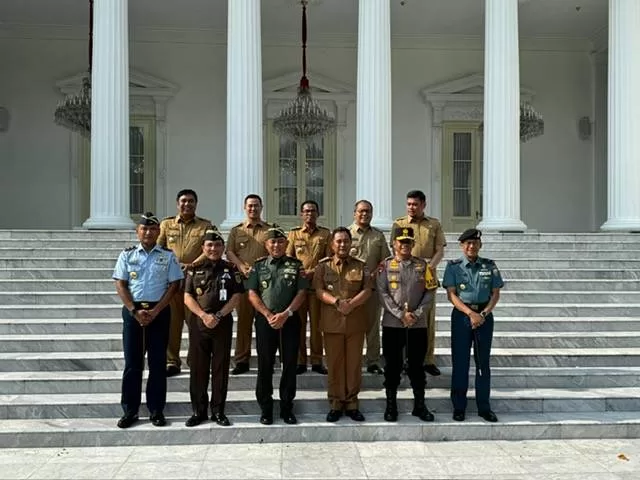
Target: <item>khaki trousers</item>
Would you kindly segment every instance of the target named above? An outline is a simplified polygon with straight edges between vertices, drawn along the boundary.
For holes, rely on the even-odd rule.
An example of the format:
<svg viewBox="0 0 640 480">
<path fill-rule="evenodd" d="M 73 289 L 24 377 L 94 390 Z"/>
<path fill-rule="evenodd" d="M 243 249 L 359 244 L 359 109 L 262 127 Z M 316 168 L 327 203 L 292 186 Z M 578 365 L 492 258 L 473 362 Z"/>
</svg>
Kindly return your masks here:
<svg viewBox="0 0 640 480">
<path fill-rule="evenodd" d="M 308 291 L 304 302 L 298 311 L 300 318 L 300 339 L 298 359 L 298 365 L 307 365 L 307 317 L 309 317 L 310 325 L 310 337 L 309 341 L 310 349 L 309 360 L 312 365 L 322 364 L 323 352 L 323 342 L 322 333 L 319 328 L 321 304 L 314 291 Z"/>
<path fill-rule="evenodd" d="M 180 289 L 172 298 L 170 302 L 171 313 L 168 345 L 167 350 L 167 366 L 171 365 L 180 368 L 181 364 L 180 354 L 180 350 L 182 338 L 183 326 L 186 323 L 189 330 L 189 319 L 191 313 L 184 304 L 184 292 Z M 189 363 L 189 354 L 187 358 L 187 363 Z"/>
<path fill-rule="evenodd" d="M 435 365 L 435 356 L 434 352 L 435 348 L 435 342 L 436 324 L 435 320 L 436 312 L 436 305 L 435 294 L 429 308 L 427 316 L 427 352 L 425 358 L 425 363 L 431 365 Z"/>
<path fill-rule="evenodd" d="M 358 395 L 361 388 L 362 370 L 362 351 L 364 340 L 364 332 L 355 332 L 347 334 L 339 333 L 328 333 L 324 332 L 325 347 L 327 355 L 328 381 L 328 397 L 331 409 L 338 410 L 350 410 L 358 408 Z"/>
<path fill-rule="evenodd" d="M 244 363 L 249 363 L 251 354 L 252 333 L 255 314 L 255 311 L 248 298 L 248 293 L 244 292 L 236 310 L 238 315 L 235 350 L 235 364 Z"/>
<path fill-rule="evenodd" d="M 367 309 L 368 321 L 366 337 L 366 352 L 364 358 L 364 362 L 367 367 L 375 364 L 376 365 L 380 366 L 380 334 L 381 312 L 381 308 L 378 297 L 374 293 L 368 300 L 365 308 Z"/>
</svg>

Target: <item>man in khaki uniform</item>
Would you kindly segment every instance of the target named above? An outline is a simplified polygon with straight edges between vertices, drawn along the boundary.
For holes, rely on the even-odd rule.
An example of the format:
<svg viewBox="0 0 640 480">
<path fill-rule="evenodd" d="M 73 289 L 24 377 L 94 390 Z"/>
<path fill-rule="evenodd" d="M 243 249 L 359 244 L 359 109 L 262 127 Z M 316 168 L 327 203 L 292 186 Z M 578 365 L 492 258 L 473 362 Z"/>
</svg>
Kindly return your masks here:
<svg viewBox="0 0 640 480">
<path fill-rule="evenodd" d="M 317 219 L 319 215 L 319 207 L 316 201 L 308 200 L 301 205 L 301 215 L 303 222 L 302 226 L 293 228 L 289 233 L 286 255 L 298 259 L 302 262 L 307 280 L 312 282 L 316 266 L 320 260 L 332 254 L 330 242 L 331 233 L 329 229 L 317 225 Z M 298 311 L 300 318 L 300 339 L 299 352 L 296 373 L 301 374 L 307 372 L 307 350 L 306 346 L 307 314 L 310 322 L 310 362 L 312 366 L 312 371 L 322 374 L 327 374 L 327 370 L 323 364 L 323 345 L 322 334 L 319 329 L 320 313 L 320 302 L 312 289 L 308 289 L 305 301 Z"/>
<path fill-rule="evenodd" d="M 178 215 L 164 218 L 160 224 L 160 234 L 157 240 L 157 244 L 173 251 L 177 258 L 183 271 L 206 258 L 202 251 L 202 240 L 206 230 L 213 230 L 218 229 L 207 219 L 196 217 L 196 211 L 198 199 L 196 192 L 190 189 L 185 189 L 178 192 L 176 199 Z M 183 285 L 180 290 L 171 300 L 171 317 L 168 348 L 167 353 L 167 376 L 173 376 L 180 373 L 181 361 L 179 356 L 183 326 L 186 320 L 189 329 L 188 318 L 190 313 L 184 304 L 184 296 Z M 189 355 L 186 360 L 189 362 Z"/>
<path fill-rule="evenodd" d="M 368 322 L 367 311 L 365 305 L 372 292 L 373 284 L 369 270 L 364 262 L 349 255 L 351 244 L 351 234 L 346 227 L 338 227 L 332 233 L 332 245 L 334 256 L 321 260 L 316 270 L 313 283 L 318 297 L 322 302 L 321 313 L 321 329 L 324 335 L 328 369 L 328 396 L 330 403 L 330 410 L 325 419 L 329 422 L 336 422 L 344 413 L 356 422 L 366 420 L 358 408 L 358 395 L 360 391 L 362 374 L 362 350 Z"/>
<path fill-rule="evenodd" d="M 244 206 L 246 220 L 232 228 L 228 236 L 226 253 L 228 260 L 235 264 L 246 280 L 253 268 L 255 261 L 260 258 L 268 255 L 265 245 L 268 229 L 273 226 L 261 219 L 263 205 L 261 197 L 255 194 L 250 194 L 245 197 Z M 231 373 L 237 375 L 248 372 L 251 352 L 251 344 L 253 324 L 255 311 L 248 299 L 248 293 L 244 293 L 238 305 L 237 310 L 238 315 L 235 350 L 235 366 Z"/>
<path fill-rule="evenodd" d="M 438 219 L 423 215 L 426 205 L 426 196 L 421 190 L 413 190 L 408 192 L 406 198 L 407 216 L 397 218 L 392 227 L 392 231 L 399 227 L 409 227 L 413 229 L 415 236 L 415 243 L 411 253 L 416 257 L 424 259 L 428 264 L 433 276 L 436 277 L 436 269 L 443 257 L 446 240 L 440 223 Z M 427 322 L 428 348 L 425 360 L 425 371 L 434 377 L 440 375 L 440 369 L 436 366 L 434 353 L 435 343 L 435 294 L 429 308 Z"/>
<path fill-rule="evenodd" d="M 384 233 L 380 230 L 370 225 L 373 213 L 373 206 L 368 200 L 359 200 L 354 207 L 354 223 L 349 227 L 352 237 L 352 246 L 349 254 L 365 262 L 374 279 L 377 273 L 379 264 L 391 254 L 389 250 Z M 383 374 L 380 364 L 380 324 L 381 308 L 377 295 L 371 295 L 366 305 L 368 320 L 366 339 L 366 352 L 364 360 L 369 373 Z"/>
</svg>

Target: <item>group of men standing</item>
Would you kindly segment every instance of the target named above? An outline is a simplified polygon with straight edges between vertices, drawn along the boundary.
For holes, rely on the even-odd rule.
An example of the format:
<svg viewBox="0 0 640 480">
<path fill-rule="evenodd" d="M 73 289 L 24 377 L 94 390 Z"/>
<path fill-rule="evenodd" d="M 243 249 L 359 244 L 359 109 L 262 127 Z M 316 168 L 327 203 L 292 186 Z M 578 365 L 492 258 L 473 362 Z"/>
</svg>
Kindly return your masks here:
<svg viewBox="0 0 640 480">
<path fill-rule="evenodd" d="M 244 199 L 245 221 L 231 229 L 226 243 L 212 222 L 196 216 L 197 194 L 192 190 L 181 190 L 177 196 L 178 215 L 159 221 L 150 212 L 143 216 L 138 227 L 139 246 L 122 251 L 113 275 L 123 304 L 125 364 L 122 397 L 123 415 L 117 426 L 127 428 L 138 420 L 144 352 L 148 351 L 150 376 L 147 386 L 147 401 L 154 426 L 166 423 L 162 412 L 166 397 L 166 377 L 180 373 L 180 347 L 183 323 L 188 320 L 189 342 L 190 391 L 193 414 L 185 424 L 191 428 L 209 417 L 221 426 L 231 425 L 224 411 L 229 374 L 232 337 L 232 311 L 237 310 L 235 365 L 230 374 L 239 375 L 249 372 L 254 319 L 258 362 L 256 397 L 261 410 L 260 423 L 273 424 L 272 378 L 278 349 L 282 366 L 280 385 L 280 417 L 288 424 L 298 423 L 292 407 L 296 392 L 296 375 L 306 373 L 309 363 L 313 372 L 328 375 L 329 422 L 336 422 L 344 414 L 356 421 L 364 421 L 357 399 L 361 384 L 364 341 L 367 345 L 364 360 L 368 373 L 383 374 L 387 401 L 384 419 L 396 422 L 398 415 L 396 397 L 403 367 L 409 376 L 414 396 L 413 415 L 427 422 L 435 418 L 425 405 L 426 374 L 441 375 L 434 357 L 436 269 L 444 254 L 445 238 L 439 220 L 425 216 L 426 197 L 420 190 L 407 193 L 407 216 L 396 219 L 391 232 L 393 255 L 383 232 L 371 226 L 374 206 L 364 199 L 354 205 L 354 223 L 349 227 L 338 227 L 332 231 L 317 224 L 320 206 L 313 200 L 303 202 L 299 211 L 303 224 L 287 233 L 262 219 L 262 199 L 253 193 Z M 457 268 L 460 262 L 447 266 L 444 283 L 455 310 L 469 320 L 467 329 L 475 331 L 485 323 L 499 296 L 501 280 L 495 264 L 490 263 L 490 284 L 486 284 L 486 263 L 478 272 L 493 296 L 485 301 L 466 298 L 475 291 L 469 279 L 463 279 L 468 285 L 457 283 L 450 267 Z M 455 420 L 464 420 L 470 344 L 466 345 L 466 385 L 460 372 L 451 386 Z M 491 341 L 490 334 L 485 340 L 487 357 L 482 371 L 487 393 L 479 412 L 490 421 L 498 420 L 488 406 L 488 353 Z M 166 317 L 162 335 L 152 337 L 150 326 L 153 314 Z M 163 292 L 146 293 L 142 281 L 152 278 L 165 287 Z M 161 343 L 166 343 L 166 368 L 160 369 Z M 380 359 L 380 323 L 382 308 L 382 352 L 386 364 L 383 371 Z M 480 244 L 462 254 L 475 253 L 476 258 L 468 261 L 474 269 Z M 473 340 L 477 366 L 478 335 L 464 337 Z M 309 355 L 306 344 L 307 320 L 310 324 Z M 211 398 L 207 396 L 209 377 L 213 386 Z M 464 345 L 460 343 L 457 354 L 464 357 Z M 149 260 L 156 251 L 163 259 Z M 464 405 L 455 398 L 464 394 Z"/>
</svg>

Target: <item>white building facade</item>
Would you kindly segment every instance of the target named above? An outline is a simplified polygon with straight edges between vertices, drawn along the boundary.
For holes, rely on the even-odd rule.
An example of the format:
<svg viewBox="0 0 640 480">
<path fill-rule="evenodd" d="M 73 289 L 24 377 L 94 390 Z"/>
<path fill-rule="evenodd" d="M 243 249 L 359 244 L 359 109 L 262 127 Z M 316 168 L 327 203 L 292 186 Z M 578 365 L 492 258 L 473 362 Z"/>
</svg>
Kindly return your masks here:
<svg viewBox="0 0 640 480">
<path fill-rule="evenodd" d="M 634 115 L 640 104 L 640 3 L 636 0 L 543 0 L 451 0 L 445 3 L 419 0 L 310 1 L 309 77 L 314 98 L 337 119 L 337 132 L 311 145 L 299 145 L 276 134 L 271 121 L 294 95 L 300 76 L 299 5 L 293 0 L 229 0 L 225 2 L 153 0 L 95 0 L 92 74 L 92 129 L 90 141 L 53 124 L 53 110 L 63 95 L 78 90 L 86 65 L 88 1 L 66 0 L 55 9 L 45 0 L 5 0 L 0 7 L 0 59 L 0 107 L 6 110 L 0 128 L 3 210 L 0 214 L 1 228 L 131 228 L 131 216 L 149 209 L 161 215 L 174 213 L 176 191 L 192 187 L 200 196 L 198 212 L 226 229 L 243 219 L 242 199 L 251 192 L 264 196 L 267 218 L 286 226 L 296 224 L 300 201 L 310 198 L 321 203 L 323 225 L 332 226 L 351 223 L 353 202 L 364 197 L 374 204 L 375 224 L 389 228 L 394 217 L 403 214 L 406 191 L 419 188 L 427 194 L 427 214 L 440 218 L 450 232 L 478 225 L 485 230 L 559 232 L 640 231 L 640 150 L 634 147 L 634 136 L 640 134 L 640 119 Z M 545 117 L 545 134 L 521 145 L 519 138 L 519 105 L 524 99 Z"/>
</svg>

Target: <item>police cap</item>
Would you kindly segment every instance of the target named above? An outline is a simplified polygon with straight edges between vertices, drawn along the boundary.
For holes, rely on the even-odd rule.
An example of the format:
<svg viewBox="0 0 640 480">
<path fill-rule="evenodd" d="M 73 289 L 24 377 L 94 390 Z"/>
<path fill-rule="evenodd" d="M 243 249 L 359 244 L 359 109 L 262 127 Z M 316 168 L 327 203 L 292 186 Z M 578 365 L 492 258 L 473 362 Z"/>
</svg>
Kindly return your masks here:
<svg viewBox="0 0 640 480">
<path fill-rule="evenodd" d="M 459 236 L 458 241 L 460 242 L 464 242 L 468 240 L 478 240 L 482 237 L 482 233 L 479 229 L 471 228 L 466 230 Z"/>
<path fill-rule="evenodd" d="M 415 237 L 414 236 L 414 229 L 410 227 L 395 227 L 393 234 L 393 239 L 400 241 L 406 240 L 413 241 Z"/>
<path fill-rule="evenodd" d="M 287 236 L 283 230 L 281 228 L 277 227 L 272 227 L 274 228 L 269 228 L 267 232 L 266 239 L 270 239 L 287 238 Z"/>
<path fill-rule="evenodd" d="M 156 216 L 151 212 L 147 212 L 143 214 L 142 214 L 138 223 L 138 225 L 149 226 L 158 225 L 161 223 L 160 222 Z"/>
<path fill-rule="evenodd" d="M 214 229 L 207 229 L 203 237 L 202 241 L 203 245 L 206 241 L 222 241 L 224 244 L 224 240 L 219 231 Z"/>
</svg>

